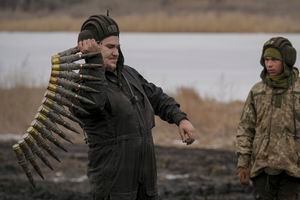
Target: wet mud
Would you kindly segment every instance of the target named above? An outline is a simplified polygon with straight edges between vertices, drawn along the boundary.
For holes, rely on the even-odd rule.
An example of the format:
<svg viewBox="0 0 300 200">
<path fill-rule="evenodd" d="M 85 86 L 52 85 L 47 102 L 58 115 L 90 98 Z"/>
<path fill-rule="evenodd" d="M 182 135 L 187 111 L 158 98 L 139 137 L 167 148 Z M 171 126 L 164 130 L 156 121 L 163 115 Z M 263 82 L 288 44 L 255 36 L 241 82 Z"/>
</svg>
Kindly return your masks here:
<svg viewBox="0 0 300 200">
<path fill-rule="evenodd" d="M 158 170 L 158 183 L 160 199 L 167 200 L 248 200 L 253 199 L 253 190 L 251 186 L 245 187 L 240 186 L 235 174 L 235 164 L 236 162 L 234 152 L 217 150 L 195 149 L 187 149 L 171 147 L 165 147 L 157 146 L 156 150 Z M 16 159 L 11 149 L 12 142 L 0 142 L 0 200 L 48 200 L 52 199 L 59 200 L 70 200 L 89 199 L 89 184 L 86 176 L 87 150 L 86 145 L 81 144 L 71 145 L 67 145 L 68 153 L 63 152 L 56 149 L 62 161 L 61 163 L 51 160 L 55 169 L 56 170 L 52 171 L 39 162 L 46 180 L 43 180 L 35 174 L 33 175 L 37 185 L 36 189 L 32 189 L 30 185 L 22 171 L 21 167 L 17 164 Z"/>
</svg>

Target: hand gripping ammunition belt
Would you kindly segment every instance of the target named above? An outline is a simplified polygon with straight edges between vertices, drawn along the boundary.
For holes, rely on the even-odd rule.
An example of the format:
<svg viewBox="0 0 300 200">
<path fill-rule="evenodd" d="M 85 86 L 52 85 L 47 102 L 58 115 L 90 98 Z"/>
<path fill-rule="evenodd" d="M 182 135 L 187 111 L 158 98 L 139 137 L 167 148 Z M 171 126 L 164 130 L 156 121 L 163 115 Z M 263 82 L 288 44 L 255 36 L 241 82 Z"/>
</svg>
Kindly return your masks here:
<svg viewBox="0 0 300 200">
<path fill-rule="evenodd" d="M 68 152 L 62 144 L 56 137 L 58 137 L 71 143 L 73 143 L 66 134 L 61 130 L 57 124 L 75 133 L 79 134 L 80 132 L 73 127 L 64 119 L 67 118 L 77 123 L 81 124 L 80 120 L 65 108 L 75 109 L 79 112 L 86 114 L 88 114 L 88 112 L 82 108 L 78 102 L 82 102 L 86 104 L 95 104 L 90 100 L 77 94 L 74 90 L 83 90 L 89 92 L 98 92 L 97 90 L 80 84 L 80 80 L 98 80 L 98 78 L 93 76 L 79 74 L 81 69 L 97 68 L 103 66 L 100 64 L 82 64 L 77 62 L 77 61 L 99 54 L 97 53 L 90 53 L 84 54 L 80 53 L 78 48 L 74 47 L 52 56 L 51 62 L 52 64 L 51 73 L 48 86 L 41 104 L 32 122 L 20 141 L 12 146 L 13 150 L 15 153 L 19 164 L 22 168 L 32 186 L 35 187 L 35 183 L 32 173 L 33 169 L 43 180 L 44 177 L 38 163 L 39 160 L 52 170 L 53 168 L 46 156 L 47 154 L 59 162 L 61 162 L 57 155 L 51 148 L 48 143 L 52 143 L 61 150 Z"/>
</svg>

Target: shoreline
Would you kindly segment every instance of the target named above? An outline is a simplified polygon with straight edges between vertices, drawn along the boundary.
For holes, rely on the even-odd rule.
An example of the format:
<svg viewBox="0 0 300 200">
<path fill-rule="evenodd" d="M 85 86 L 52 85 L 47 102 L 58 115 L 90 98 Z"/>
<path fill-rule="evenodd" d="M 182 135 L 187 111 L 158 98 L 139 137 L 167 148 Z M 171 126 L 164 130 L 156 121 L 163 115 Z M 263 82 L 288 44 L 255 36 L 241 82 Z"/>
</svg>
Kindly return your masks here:
<svg viewBox="0 0 300 200">
<path fill-rule="evenodd" d="M 198 14 L 178 15 L 156 14 L 119 16 L 114 17 L 120 26 L 120 30 L 123 32 L 146 32 L 169 33 L 176 32 L 199 33 L 199 32 L 206 33 L 214 32 L 215 33 L 283 33 L 300 33 L 300 27 L 294 25 L 298 23 L 295 18 L 285 17 L 276 17 L 261 15 L 254 15 L 238 13 L 227 13 L 210 13 Z M 52 16 L 47 16 L 36 18 L 32 17 L 26 18 L 21 17 L 9 19 L 4 17 L 0 18 L 0 31 L 42 32 L 52 32 L 63 31 L 67 32 L 80 30 L 81 25 L 85 19 L 84 17 L 76 18 L 65 15 L 56 17 Z M 268 23 L 260 23 L 263 21 L 268 21 Z"/>
</svg>

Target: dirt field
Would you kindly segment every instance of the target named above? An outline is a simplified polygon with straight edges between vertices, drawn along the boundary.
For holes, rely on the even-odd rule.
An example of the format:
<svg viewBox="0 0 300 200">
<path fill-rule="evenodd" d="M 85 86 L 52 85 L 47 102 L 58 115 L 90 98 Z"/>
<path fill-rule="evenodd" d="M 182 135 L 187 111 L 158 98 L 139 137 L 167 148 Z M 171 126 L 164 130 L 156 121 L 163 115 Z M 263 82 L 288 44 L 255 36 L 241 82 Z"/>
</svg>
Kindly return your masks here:
<svg viewBox="0 0 300 200">
<path fill-rule="evenodd" d="M 169 147 L 169 148 L 157 146 L 156 150 L 158 162 L 159 189 L 160 199 L 169 200 L 238 200 L 242 200 L 252 199 L 252 187 L 241 187 L 235 175 L 235 156 L 233 152 L 226 151 L 212 150 L 192 149 Z M 15 142 L 0 142 L 0 200 L 17 200 L 21 199 L 26 200 L 39 199 L 48 200 L 52 199 L 61 200 L 74 200 L 85 199 L 89 197 L 89 191 L 88 182 L 85 173 L 85 165 L 87 160 L 86 153 L 87 149 L 85 144 L 79 144 L 67 146 L 69 151 L 68 153 L 59 152 L 59 157 L 62 158 L 62 163 L 52 162 L 55 168 L 54 172 L 50 171 L 40 164 L 45 177 L 43 182 L 39 177 L 35 176 L 37 186 L 36 190 L 32 190 L 26 178 L 18 164 L 11 150 L 11 145 Z"/>
</svg>

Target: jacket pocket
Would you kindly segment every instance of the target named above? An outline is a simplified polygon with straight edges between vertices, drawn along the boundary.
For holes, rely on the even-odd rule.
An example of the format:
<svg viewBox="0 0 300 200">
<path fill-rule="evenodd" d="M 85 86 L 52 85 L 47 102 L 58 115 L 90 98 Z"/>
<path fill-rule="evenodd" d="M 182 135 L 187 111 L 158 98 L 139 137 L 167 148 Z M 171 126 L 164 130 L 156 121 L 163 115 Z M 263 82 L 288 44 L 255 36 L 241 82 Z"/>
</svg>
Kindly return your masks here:
<svg viewBox="0 0 300 200">
<path fill-rule="evenodd" d="M 112 145 L 107 145 L 103 146 L 97 145 L 96 147 L 92 148 L 90 148 L 88 153 L 89 167 L 92 170 L 104 169 L 107 164 L 111 161 L 113 157 L 112 156 L 114 153 L 114 146 Z"/>
</svg>

